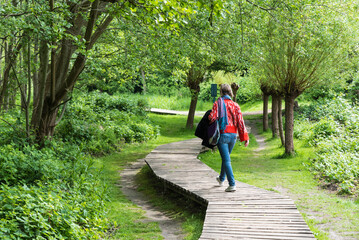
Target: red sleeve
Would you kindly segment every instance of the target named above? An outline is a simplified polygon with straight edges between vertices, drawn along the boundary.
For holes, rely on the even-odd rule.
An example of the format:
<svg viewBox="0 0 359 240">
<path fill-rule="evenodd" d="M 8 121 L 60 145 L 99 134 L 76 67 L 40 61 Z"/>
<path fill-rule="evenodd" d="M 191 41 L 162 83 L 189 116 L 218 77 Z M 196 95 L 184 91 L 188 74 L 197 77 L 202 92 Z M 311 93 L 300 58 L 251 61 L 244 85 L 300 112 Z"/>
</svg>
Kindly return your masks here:
<svg viewBox="0 0 359 240">
<path fill-rule="evenodd" d="M 249 136 L 245 126 L 244 120 L 240 109 L 239 105 L 237 105 L 236 112 L 236 114 L 235 114 L 237 118 L 236 120 L 237 124 L 237 129 L 239 137 L 239 138 L 241 142 L 249 140 Z"/>
<path fill-rule="evenodd" d="M 218 115 L 218 108 L 217 101 L 213 104 L 212 111 L 209 116 L 208 118 L 210 121 L 210 123 L 213 123 L 216 119 L 217 121 Z"/>
</svg>

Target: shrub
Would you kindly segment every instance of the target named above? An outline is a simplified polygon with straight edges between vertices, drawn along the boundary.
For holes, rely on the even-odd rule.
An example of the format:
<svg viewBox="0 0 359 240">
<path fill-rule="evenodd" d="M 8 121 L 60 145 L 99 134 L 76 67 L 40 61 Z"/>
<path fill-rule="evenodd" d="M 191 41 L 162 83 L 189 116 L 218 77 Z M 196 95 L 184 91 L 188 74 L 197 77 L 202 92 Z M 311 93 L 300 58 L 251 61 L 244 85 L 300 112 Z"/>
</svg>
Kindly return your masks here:
<svg viewBox="0 0 359 240">
<path fill-rule="evenodd" d="M 101 172 L 94 167 L 94 162 L 91 156 L 86 153 L 101 154 L 117 150 L 121 142 L 145 141 L 158 135 L 158 127 L 152 125 L 146 115 L 147 103 L 142 100 L 93 92 L 89 94 L 79 94 L 74 96 L 75 101 L 70 104 L 64 118 L 56 129 L 54 138 L 50 141 L 45 142 L 42 148 L 32 143 L 31 139 L 27 139 L 24 130 L 24 123 L 17 117 L 22 112 L 10 112 L 2 117 L 5 121 L 0 122 L 0 239 L 103 239 L 111 223 L 105 218 L 106 187 L 101 178 Z"/>
<path fill-rule="evenodd" d="M 312 132 L 313 125 L 309 120 L 308 118 L 301 118 L 297 117 L 294 121 L 294 129 L 293 136 L 298 139 L 306 140 L 308 141 L 310 137 L 313 133 Z"/>
<path fill-rule="evenodd" d="M 305 139 L 310 144 L 316 148 L 316 157 L 312 161 L 310 169 L 316 173 L 324 182 L 337 185 L 339 193 L 354 193 L 358 191 L 359 177 L 359 111 L 358 106 L 353 105 L 347 100 L 342 97 L 336 97 L 331 99 L 324 99 L 303 109 L 301 118 L 308 118 L 312 121 L 307 121 L 306 124 L 296 126 L 295 135 Z"/>
<path fill-rule="evenodd" d="M 322 119 L 318 122 L 314 123 L 312 128 L 312 132 L 310 136 L 308 136 L 308 139 L 310 142 L 315 144 L 315 143 L 331 136 L 334 135 L 338 134 L 340 130 L 340 126 L 337 122 L 332 119 Z"/>
<path fill-rule="evenodd" d="M 112 96 L 105 93 L 92 92 L 88 94 L 80 94 L 75 97 L 75 101 L 69 105 L 65 118 L 56 129 L 56 136 L 67 142 L 71 142 L 83 146 L 83 150 L 95 155 L 103 154 L 115 151 L 119 149 L 121 143 L 143 142 L 154 138 L 158 135 L 159 131 L 158 127 L 150 123 L 147 117 L 147 112 L 149 108 L 147 101 L 144 98 L 114 95 Z"/>
<path fill-rule="evenodd" d="M 319 121 L 321 119 L 330 117 L 334 120 L 339 122 L 343 124 L 350 118 L 354 110 L 352 105 L 349 101 L 342 97 L 338 96 L 331 99 L 319 99 L 316 103 L 301 109 L 302 114 L 307 118 L 311 120 Z"/>
<path fill-rule="evenodd" d="M 92 159 L 84 155 L 76 145 L 67 145 L 57 142 L 48 142 L 44 148 L 40 149 L 33 145 L 16 146 L 15 144 L 0 146 L 0 177 L 1 181 L 0 192 L 0 239 L 98 239 L 108 227 L 108 222 L 104 216 L 105 188 L 101 181 L 99 171 L 94 168 Z"/>
<path fill-rule="evenodd" d="M 0 187 L 0 238 L 5 240 L 8 239 L 100 239 L 108 226 L 108 220 L 104 217 L 103 200 L 88 187 L 84 193 L 84 187 L 75 191 L 75 188 L 69 189 L 62 189 L 58 187 L 62 183 L 54 183 L 45 185 L 33 186 L 22 185 L 10 186 L 3 184 Z"/>
<path fill-rule="evenodd" d="M 323 153 L 317 156 L 317 158 L 313 161 L 311 166 L 313 171 L 314 171 L 324 180 L 328 183 L 332 183 L 337 184 L 339 188 L 338 191 L 341 193 L 352 193 L 356 191 L 359 177 L 359 155 L 355 153 L 351 152 L 345 152 L 338 155 L 338 151 L 333 153 Z"/>
</svg>

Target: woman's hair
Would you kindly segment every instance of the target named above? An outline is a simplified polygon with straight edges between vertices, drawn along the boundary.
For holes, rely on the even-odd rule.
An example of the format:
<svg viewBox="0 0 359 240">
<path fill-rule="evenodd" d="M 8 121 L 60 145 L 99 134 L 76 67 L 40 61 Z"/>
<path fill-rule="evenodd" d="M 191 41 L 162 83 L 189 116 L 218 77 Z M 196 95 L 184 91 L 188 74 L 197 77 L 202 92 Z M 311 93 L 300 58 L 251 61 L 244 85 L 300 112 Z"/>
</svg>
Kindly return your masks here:
<svg viewBox="0 0 359 240">
<path fill-rule="evenodd" d="M 220 94 L 221 96 L 228 95 L 232 98 L 233 97 L 233 93 L 230 85 L 228 84 L 221 84 L 220 87 Z"/>
</svg>

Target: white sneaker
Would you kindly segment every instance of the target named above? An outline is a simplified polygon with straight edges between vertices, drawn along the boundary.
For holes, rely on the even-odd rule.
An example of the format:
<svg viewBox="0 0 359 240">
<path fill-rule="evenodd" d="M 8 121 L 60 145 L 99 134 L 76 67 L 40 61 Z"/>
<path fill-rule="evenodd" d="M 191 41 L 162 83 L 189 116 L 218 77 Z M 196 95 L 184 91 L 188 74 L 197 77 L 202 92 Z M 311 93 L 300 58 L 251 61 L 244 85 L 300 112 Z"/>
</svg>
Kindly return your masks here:
<svg viewBox="0 0 359 240">
<path fill-rule="evenodd" d="M 217 182 L 218 180 L 219 186 L 223 186 L 223 182 L 222 182 L 219 177 L 220 176 L 216 177 Z"/>
<path fill-rule="evenodd" d="M 232 192 L 236 191 L 236 186 L 229 186 L 228 189 L 227 187 L 225 191 L 228 192 Z"/>
</svg>

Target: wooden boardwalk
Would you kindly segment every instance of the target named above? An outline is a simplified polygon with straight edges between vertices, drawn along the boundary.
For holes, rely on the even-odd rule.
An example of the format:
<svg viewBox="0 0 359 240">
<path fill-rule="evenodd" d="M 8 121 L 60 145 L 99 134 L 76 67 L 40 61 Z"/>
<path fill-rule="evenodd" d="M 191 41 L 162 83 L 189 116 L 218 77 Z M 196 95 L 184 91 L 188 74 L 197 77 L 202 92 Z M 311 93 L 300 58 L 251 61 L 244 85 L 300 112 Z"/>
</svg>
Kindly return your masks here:
<svg viewBox="0 0 359 240">
<path fill-rule="evenodd" d="M 165 185 L 174 189 L 200 203 L 207 206 L 206 214 L 202 234 L 200 239 L 298 239 L 315 239 L 315 238 L 291 199 L 277 193 L 265 190 L 243 183 L 236 181 L 237 191 L 230 193 L 224 191 L 227 186 L 219 187 L 216 178 L 219 174 L 196 158 L 202 148 L 200 139 L 190 140 L 167 144 L 158 147 L 147 156 L 145 160 L 156 176 L 163 181 Z"/>
</svg>

